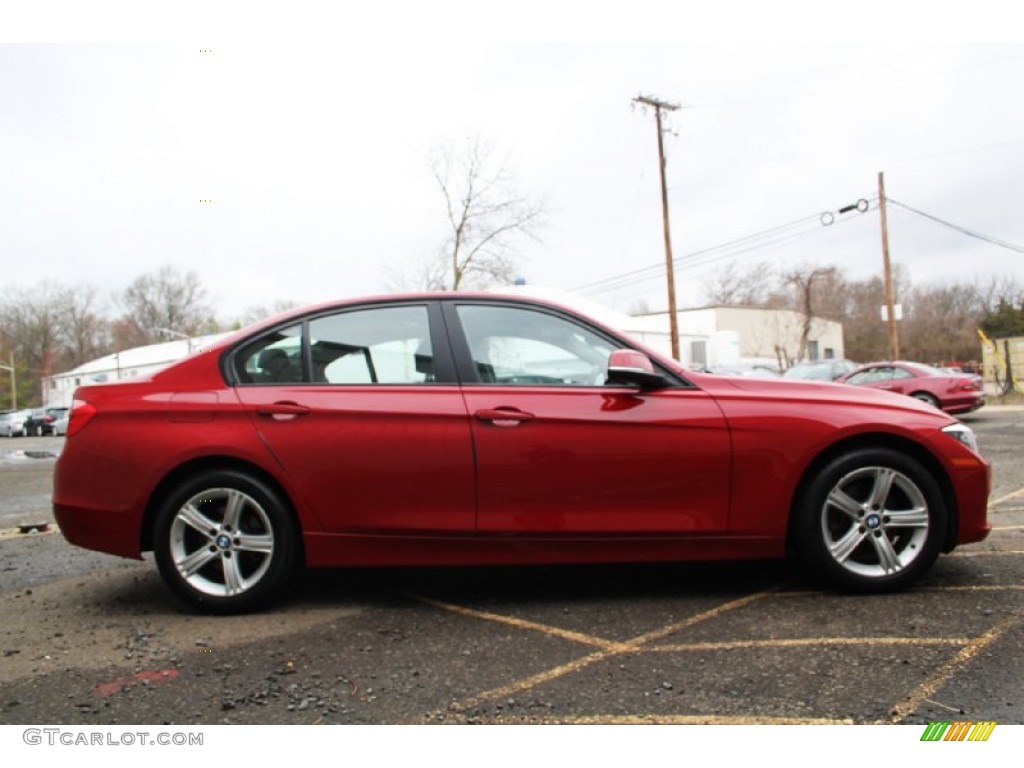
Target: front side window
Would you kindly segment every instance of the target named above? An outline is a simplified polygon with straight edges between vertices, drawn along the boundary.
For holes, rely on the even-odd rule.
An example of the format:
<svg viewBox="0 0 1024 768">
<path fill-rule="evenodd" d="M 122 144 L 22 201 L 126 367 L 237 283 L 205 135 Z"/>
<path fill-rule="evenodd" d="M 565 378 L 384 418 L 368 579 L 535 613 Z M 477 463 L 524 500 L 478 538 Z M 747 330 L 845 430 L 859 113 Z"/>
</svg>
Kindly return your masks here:
<svg viewBox="0 0 1024 768">
<path fill-rule="evenodd" d="M 599 386 L 605 383 L 608 359 L 615 346 L 607 340 L 584 327 L 563 318 L 530 309 L 481 305 L 461 305 L 456 309 L 470 347 L 479 382 L 507 385 L 560 385 Z"/>
</svg>

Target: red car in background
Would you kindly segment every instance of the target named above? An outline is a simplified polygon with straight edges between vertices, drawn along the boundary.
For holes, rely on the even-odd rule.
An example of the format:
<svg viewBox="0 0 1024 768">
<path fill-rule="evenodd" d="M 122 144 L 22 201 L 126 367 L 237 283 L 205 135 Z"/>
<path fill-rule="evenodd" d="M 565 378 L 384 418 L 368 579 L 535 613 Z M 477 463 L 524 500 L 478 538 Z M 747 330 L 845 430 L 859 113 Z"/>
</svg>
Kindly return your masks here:
<svg viewBox="0 0 1024 768">
<path fill-rule="evenodd" d="M 968 426 L 917 401 L 830 384 L 697 374 L 566 308 L 521 297 L 447 293 L 380 297 L 293 310 L 236 333 L 149 377 L 81 387 L 75 397 L 63 451 L 55 468 L 53 503 L 60 530 L 72 544 L 132 558 L 151 549 L 164 580 L 182 600 L 204 611 L 229 613 L 255 609 L 284 594 L 301 567 L 612 562 L 777 558 L 794 553 L 814 576 L 842 588 L 877 592 L 901 588 L 923 576 L 940 553 L 986 537 L 989 469 Z"/>
<path fill-rule="evenodd" d="M 919 363 L 900 361 L 870 363 L 838 379 L 839 383 L 869 387 L 911 396 L 951 414 L 969 413 L 982 407 L 986 400 L 983 381 L 977 374 L 955 373 Z"/>
</svg>

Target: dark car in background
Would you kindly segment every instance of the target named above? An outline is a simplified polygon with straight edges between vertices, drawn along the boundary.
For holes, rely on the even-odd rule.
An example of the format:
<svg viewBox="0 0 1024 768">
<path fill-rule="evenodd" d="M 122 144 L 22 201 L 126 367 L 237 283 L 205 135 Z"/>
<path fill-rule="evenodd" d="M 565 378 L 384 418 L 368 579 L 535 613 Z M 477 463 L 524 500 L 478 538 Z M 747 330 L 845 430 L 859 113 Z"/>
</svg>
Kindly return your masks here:
<svg viewBox="0 0 1024 768">
<path fill-rule="evenodd" d="M 52 435 L 54 432 L 54 423 L 60 418 L 68 413 L 69 408 L 59 407 L 42 408 L 33 409 L 24 423 L 25 434 L 32 436 Z"/>
<path fill-rule="evenodd" d="M 976 374 L 954 373 L 924 364 L 905 361 L 886 361 L 868 364 L 841 378 L 838 382 L 858 386 L 865 386 L 910 396 L 951 414 L 969 413 L 982 407 L 986 399 L 983 382 Z"/>
</svg>

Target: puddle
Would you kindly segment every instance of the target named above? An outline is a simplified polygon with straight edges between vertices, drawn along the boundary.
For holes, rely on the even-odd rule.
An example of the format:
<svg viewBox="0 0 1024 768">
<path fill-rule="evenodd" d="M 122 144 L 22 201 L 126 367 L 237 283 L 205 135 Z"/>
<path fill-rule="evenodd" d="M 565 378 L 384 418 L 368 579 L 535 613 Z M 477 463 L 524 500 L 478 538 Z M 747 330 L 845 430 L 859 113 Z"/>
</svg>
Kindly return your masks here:
<svg viewBox="0 0 1024 768">
<path fill-rule="evenodd" d="M 48 459 L 56 459 L 60 453 L 48 450 L 38 450 L 30 449 L 28 450 L 13 450 L 0 455 L 0 462 L 18 462 L 31 460 Z"/>
</svg>

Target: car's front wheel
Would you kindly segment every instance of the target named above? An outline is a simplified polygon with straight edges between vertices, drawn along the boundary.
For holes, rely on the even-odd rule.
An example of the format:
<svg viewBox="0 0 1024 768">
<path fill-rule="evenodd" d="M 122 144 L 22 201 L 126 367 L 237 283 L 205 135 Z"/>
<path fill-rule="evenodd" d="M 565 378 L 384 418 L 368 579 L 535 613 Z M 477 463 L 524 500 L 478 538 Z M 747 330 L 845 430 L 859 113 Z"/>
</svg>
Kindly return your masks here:
<svg viewBox="0 0 1024 768">
<path fill-rule="evenodd" d="M 300 560 L 297 528 L 287 504 L 277 491 L 258 478 L 236 470 L 216 470 L 195 475 L 178 486 L 165 500 L 156 519 L 154 533 L 154 553 L 161 575 L 172 590 L 190 606 L 214 613 L 240 613 L 260 608 L 278 597 L 292 579 Z"/>
<path fill-rule="evenodd" d="M 818 576 L 837 586 L 860 591 L 887 591 L 902 588 L 919 579 L 932 565 L 940 552 L 947 525 L 947 510 L 940 488 L 930 471 L 915 459 L 894 450 L 880 448 L 856 450 L 832 460 L 807 485 L 797 508 L 797 544 L 802 558 Z"/>
</svg>

